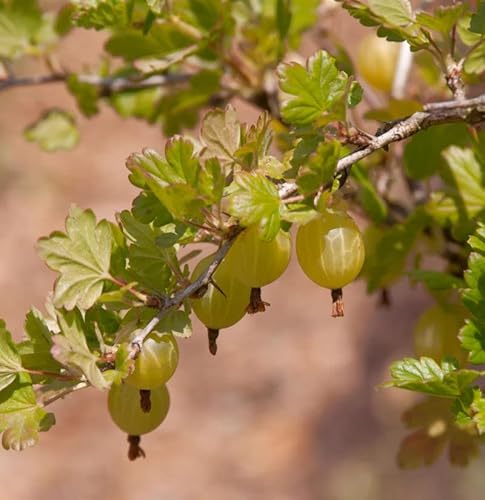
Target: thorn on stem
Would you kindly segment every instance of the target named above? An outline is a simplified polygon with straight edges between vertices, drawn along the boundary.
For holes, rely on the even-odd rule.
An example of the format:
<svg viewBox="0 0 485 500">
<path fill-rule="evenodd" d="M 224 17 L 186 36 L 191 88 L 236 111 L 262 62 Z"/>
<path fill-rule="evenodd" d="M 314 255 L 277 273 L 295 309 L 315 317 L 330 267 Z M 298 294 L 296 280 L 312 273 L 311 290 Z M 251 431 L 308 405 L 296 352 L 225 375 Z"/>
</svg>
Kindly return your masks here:
<svg viewBox="0 0 485 500">
<path fill-rule="evenodd" d="M 341 288 L 331 290 L 332 304 L 332 317 L 344 317 L 344 311 L 343 292 Z"/>
<path fill-rule="evenodd" d="M 151 410 L 151 390 L 141 389 L 139 390 L 140 400 L 140 406 L 141 410 L 145 413 L 149 413 Z"/>
<path fill-rule="evenodd" d="M 246 310 L 248 314 L 254 314 L 260 312 L 265 312 L 267 305 L 269 308 L 270 304 L 262 300 L 261 295 L 261 288 L 252 288 L 250 295 L 250 301 L 248 306 Z"/>
<path fill-rule="evenodd" d="M 128 457 L 130 461 L 134 461 L 138 458 L 145 458 L 146 454 L 140 446 L 141 437 L 133 435 L 128 435 L 128 439 L 127 439 L 129 444 Z"/>
<path fill-rule="evenodd" d="M 218 346 L 217 345 L 217 339 L 219 335 L 219 330 L 217 329 L 208 328 L 208 329 L 209 350 L 212 355 L 216 355 Z"/>
</svg>

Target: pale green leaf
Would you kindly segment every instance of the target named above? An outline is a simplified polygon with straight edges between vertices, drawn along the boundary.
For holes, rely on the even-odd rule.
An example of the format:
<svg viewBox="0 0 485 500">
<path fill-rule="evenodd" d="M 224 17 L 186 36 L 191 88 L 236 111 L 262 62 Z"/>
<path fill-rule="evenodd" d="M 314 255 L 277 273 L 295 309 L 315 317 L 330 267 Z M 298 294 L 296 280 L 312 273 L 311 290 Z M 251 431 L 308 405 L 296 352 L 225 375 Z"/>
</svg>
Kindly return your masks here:
<svg viewBox="0 0 485 500">
<path fill-rule="evenodd" d="M 75 8 L 73 18 L 78 26 L 85 28 L 92 28 L 99 30 L 110 28 L 118 28 L 126 26 L 128 22 L 128 9 L 126 0 L 70 0 Z"/>
<path fill-rule="evenodd" d="M 7 329 L 4 321 L 0 319 L 0 391 L 1 391 L 11 384 L 17 377 L 18 372 L 22 371 L 21 359 L 19 355 L 10 333 Z"/>
<path fill-rule="evenodd" d="M 37 2 L 37 0 L 12 0 L 9 2 L 0 2 L 0 57 L 14 59 L 27 54 L 35 54 L 40 53 L 49 46 L 57 39 L 53 27 L 52 18 L 42 14 Z"/>
<path fill-rule="evenodd" d="M 72 311 L 58 311 L 58 319 L 61 333 L 53 336 L 53 345 L 51 351 L 54 358 L 62 364 L 69 366 L 78 370 L 85 375 L 88 381 L 95 387 L 99 389 L 106 389 L 108 384 L 98 366 L 97 367 L 98 358 L 95 354 L 91 352 L 88 346 L 86 336 L 86 327 L 79 310 L 76 309 Z"/>
<path fill-rule="evenodd" d="M 413 15 L 411 3 L 407 0 L 369 0 L 369 6 L 374 13 L 385 18 L 390 23 L 398 26 L 402 26 L 406 25 L 412 21 L 412 17 Z"/>
<path fill-rule="evenodd" d="M 40 431 L 47 431 L 55 422 L 53 414 L 46 412 L 42 407 L 37 404 L 30 377 L 27 373 L 21 373 L 15 381 L 0 392 L 0 432 L 3 432 L 2 441 L 3 447 L 8 450 L 20 451 L 31 446 L 35 445 L 38 440 L 38 435 Z"/>
<path fill-rule="evenodd" d="M 224 161 L 234 162 L 234 153 L 240 148 L 241 139 L 241 126 L 238 120 L 235 109 L 230 105 L 224 110 L 213 110 L 208 112 L 202 121 L 200 136 L 207 149 L 206 153 L 209 157 L 214 156 Z"/>
<path fill-rule="evenodd" d="M 97 224 L 94 213 L 90 210 L 83 211 L 73 206 L 66 220 L 66 234 L 59 232 L 54 232 L 48 237 L 41 238 L 37 246 L 38 252 L 52 270 L 59 272 L 60 276 L 56 282 L 54 292 L 54 304 L 58 307 L 64 307 L 70 310 L 77 306 L 83 309 L 89 309 L 102 293 L 104 280 L 110 277 L 109 273 L 111 252 L 113 241 L 110 225 L 107 221 L 103 220 Z"/>
<path fill-rule="evenodd" d="M 440 216 L 441 220 L 449 220 L 454 223 L 464 217 L 471 219 L 485 210 L 485 165 L 480 162 L 478 157 L 474 154 L 473 150 L 451 146 L 442 153 L 449 167 L 443 168 L 442 174 L 447 184 L 447 189 L 442 193 L 433 193 L 430 205 L 430 213 Z"/>
<path fill-rule="evenodd" d="M 51 110 L 44 114 L 24 131 L 24 136 L 28 141 L 37 143 L 39 147 L 48 152 L 63 150 L 69 150 L 75 147 L 79 141 L 79 133 L 74 118 L 67 112 L 60 110 Z"/>
</svg>

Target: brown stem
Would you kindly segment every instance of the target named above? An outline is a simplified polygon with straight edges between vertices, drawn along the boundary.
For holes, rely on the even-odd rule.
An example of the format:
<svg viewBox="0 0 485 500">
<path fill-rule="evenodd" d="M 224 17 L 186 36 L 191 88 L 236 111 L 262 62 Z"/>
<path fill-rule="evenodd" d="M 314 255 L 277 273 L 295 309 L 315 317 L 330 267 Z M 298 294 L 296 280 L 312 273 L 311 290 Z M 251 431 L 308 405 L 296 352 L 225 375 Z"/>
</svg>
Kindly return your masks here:
<svg viewBox="0 0 485 500">
<path fill-rule="evenodd" d="M 66 375 L 54 372 L 42 370 L 27 369 L 23 371 L 25 371 L 30 374 L 35 375 L 43 375 L 49 377 L 55 378 L 59 380 L 70 381 L 78 380 L 80 377 L 77 375 Z"/>
<path fill-rule="evenodd" d="M 129 285 L 128 283 L 121 279 L 111 276 L 108 278 L 115 284 L 127 290 L 129 293 L 142 302 L 145 303 L 149 301 L 149 296 L 143 293 L 138 291 L 130 286 Z"/>
<path fill-rule="evenodd" d="M 145 413 L 149 413 L 151 410 L 151 390 L 141 389 L 139 390 L 140 400 L 140 406 L 141 410 Z"/>
<path fill-rule="evenodd" d="M 343 290 L 340 288 L 331 290 L 332 304 L 332 317 L 343 317 L 344 315 Z"/>
<path fill-rule="evenodd" d="M 219 330 L 217 329 L 208 328 L 207 333 L 208 333 L 209 349 L 209 350 L 212 355 L 216 355 L 218 347 L 217 344 L 217 339 L 219 335 Z"/>
<path fill-rule="evenodd" d="M 271 305 L 267 302 L 263 301 L 261 295 L 261 288 L 252 288 L 250 295 L 250 301 L 248 306 L 246 310 L 248 314 L 254 314 L 260 312 L 265 312 L 267 306 Z"/>
<path fill-rule="evenodd" d="M 127 439 L 129 444 L 128 457 L 130 461 L 134 461 L 138 458 L 145 458 L 146 454 L 140 446 L 141 436 L 129 435 Z"/>
</svg>

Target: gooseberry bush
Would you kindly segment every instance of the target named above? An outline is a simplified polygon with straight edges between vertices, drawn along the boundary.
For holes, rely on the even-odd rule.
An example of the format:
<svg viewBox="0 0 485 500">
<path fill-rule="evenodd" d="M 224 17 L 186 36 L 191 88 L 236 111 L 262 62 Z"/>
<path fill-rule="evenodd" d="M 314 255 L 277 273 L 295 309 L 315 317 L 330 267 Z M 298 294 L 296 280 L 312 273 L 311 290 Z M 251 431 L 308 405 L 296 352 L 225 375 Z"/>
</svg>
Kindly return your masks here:
<svg viewBox="0 0 485 500">
<path fill-rule="evenodd" d="M 485 432 L 485 396 L 480 386 L 485 353 L 485 140 L 481 126 L 485 118 L 485 2 L 426 2 L 428 10 L 413 8 L 408 0 L 344 0 L 321 3 L 317 0 L 75 0 L 59 3 L 55 12 L 43 11 L 36 0 L 0 0 L 0 90 L 58 83 L 65 85 L 86 118 L 95 115 L 103 105 L 112 107 L 121 117 L 135 117 L 162 129 L 168 140 L 162 153 L 148 147 L 125 160 L 130 182 L 139 190 L 129 209 L 119 211 L 112 220 L 98 220 L 92 210 L 71 207 L 63 230 L 38 239 L 38 254 L 58 276 L 43 313 L 34 308 L 26 314 L 24 338 L 15 343 L 4 322 L 0 322 L 0 428 L 5 449 L 21 450 L 36 443 L 40 432 L 49 430 L 56 421 L 46 408 L 53 402 L 88 386 L 106 392 L 108 409 L 115 424 L 129 436 L 129 459 L 144 456 L 139 437 L 158 428 L 169 410 L 168 384 L 178 365 L 178 343 L 190 337 L 192 312 L 207 326 L 210 353 L 215 354 L 223 341 L 220 331 L 267 307 L 262 288 L 282 276 L 294 253 L 303 271 L 319 287 L 328 289 L 328 312 L 337 318 L 344 314 L 343 287 L 361 278 L 384 305 L 394 284 L 403 277 L 425 286 L 436 303 L 417 320 L 416 331 L 409 334 L 417 356 L 392 362 L 387 386 L 414 391 L 427 397 L 404 415 L 404 423 L 412 429 L 397 454 L 404 468 L 432 463 L 448 446 L 450 462 L 465 465 L 476 452 Z M 47 111 L 25 130 L 25 138 L 47 151 L 73 148 L 80 139 L 74 116 L 57 107 Z M 105 30 L 104 56 L 85 73 L 69 73 L 55 51 L 74 29 Z M 338 40 L 338 33 L 319 33 L 324 49 L 304 59 L 298 51 L 304 33 L 338 11 L 354 17 L 368 30 L 359 49 L 352 40 Z M 256 124 L 240 123 L 234 97 L 261 109 Z M 30 57 L 45 65 L 44 74 L 18 76 L 18 63 Z"/>
</svg>

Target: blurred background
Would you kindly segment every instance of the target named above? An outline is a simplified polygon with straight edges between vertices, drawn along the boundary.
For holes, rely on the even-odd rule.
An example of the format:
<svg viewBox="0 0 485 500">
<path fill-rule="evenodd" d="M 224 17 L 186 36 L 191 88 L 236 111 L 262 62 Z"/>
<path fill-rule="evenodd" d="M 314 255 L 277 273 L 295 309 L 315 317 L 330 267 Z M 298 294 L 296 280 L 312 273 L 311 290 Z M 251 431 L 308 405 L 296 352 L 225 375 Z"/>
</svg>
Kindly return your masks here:
<svg viewBox="0 0 485 500">
<path fill-rule="evenodd" d="M 220 500 L 368 500 L 403 499 L 482 500 L 484 459 L 474 460 L 468 468 L 450 467 L 446 455 L 430 468 L 402 471 L 396 465 L 396 453 L 407 431 L 400 420 L 401 413 L 420 399 L 405 391 L 375 388 L 388 377 L 388 362 L 412 353 L 411 333 L 417 316 L 431 303 L 423 290 L 411 287 L 405 278 L 391 291 L 391 308 L 379 307 L 377 296 L 367 297 L 363 283 L 356 282 L 345 289 L 346 318 L 330 318 L 330 300 L 326 292 L 309 281 L 294 261 L 281 280 L 265 289 L 263 298 L 272 304 L 267 313 L 249 317 L 221 334 L 218 356 L 209 356 L 204 328 L 196 322 L 192 339 L 180 340 L 181 364 L 169 385 L 172 401 L 169 417 L 159 429 L 141 440 L 147 459 L 128 462 L 126 437 L 112 424 L 106 408 L 106 395 L 89 388 L 52 405 L 58 424 L 41 438 L 39 445 L 22 453 L 0 451 L 0 500 L 115 499 Z M 0 287 L 2 291 L 0 314 L 17 339 L 22 335 L 23 317 L 32 304 L 41 309 L 54 277 L 34 252 L 35 239 L 62 227 L 70 204 L 93 209 L 99 218 L 114 220 L 115 213 L 129 207 L 136 190 L 127 182 L 126 156 L 147 146 L 161 150 L 165 140 L 159 129 L 133 119 L 123 120 L 107 107 L 90 121 L 82 117 L 61 83 L 44 86 L 13 89 L 0 93 Z M 72 152 L 47 154 L 22 138 L 23 129 L 37 118 L 42 110 L 57 104 L 75 114 L 81 129 L 81 144 Z M 75 29 L 60 49 L 59 59 L 73 72 L 97 60 L 102 48 L 103 35 Z M 365 31 L 345 13 L 323 13 L 316 31 L 307 35 L 303 56 L 322 46 L 321 31 L 330 25 L 352 51 Z M 234 104 L 241 120 L 253 122 L 259 111 L 238 100 Z M 26 66 L 21 71 L 36 72 L 38 68 Z"/>
</svg>

